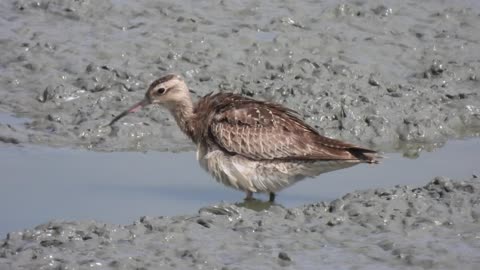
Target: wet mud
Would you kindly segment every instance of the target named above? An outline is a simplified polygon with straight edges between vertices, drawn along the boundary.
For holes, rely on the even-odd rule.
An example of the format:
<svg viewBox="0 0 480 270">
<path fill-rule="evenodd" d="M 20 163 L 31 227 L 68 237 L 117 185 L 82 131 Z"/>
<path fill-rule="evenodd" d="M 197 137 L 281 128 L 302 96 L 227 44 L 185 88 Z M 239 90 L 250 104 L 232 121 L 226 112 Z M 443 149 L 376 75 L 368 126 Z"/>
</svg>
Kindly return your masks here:
<svg viewBox="0 0 480 270">
<path fill-rule="evenodd" d="M 52 146 L 75 146 L 104 151 L 133 150 L 177 150 L 192 149 L 191 145 L 175 126 L 172 117 L 159 107 L 153 107 L 124 119 L 113 129 L 102 127 L 127 106 L 141 99 L 149 83 L 159 76 L 169 72 L 177 72 L 185 77 L 190 87 L 200 95 L 213 91 L 233 91 L 257 98 L 279 102 L 297 110 L 312 125 L 326 135 L 387 151 L 413 146 L 438 143 L 453 138 L 478 135 L 480 124 L 480 49 L 480 5 L 475 1 L 463 1 L 452 3 L 445 1 L 356 1 L 340 4 L 336 1 L 306 2 L 285 1 L 281 3 L 222 1 L 218 3 L 191 1 L 88 1 L 21 0 L 0 2 L 1 29 L 0 50 L 1 78 L 0 109 L 32 120 L 26 126 L 28 135 L 0 125 L 0 136 L 3 142 L 44 144 Z"/>
<path fill-rule="evenodd" d="M 475 0 L 449 1 L 350 1 L 340 4 L 336 1 L 180 1 L 0 0 L 0 111 L 26 119 L 20 123 L 0 122 L 0 144 L 40 144 L 55 147 L 75 147 L 101 151 L 181 151 L 193 148 L 165 110 L 153 106 L 124 118 L 112 128 L 104 126 L 118 113 L 142 98 L 149 83 L 161 75 L 171 72 L 182 74 L 197 97 L 215 91 L 231 91 L 257 98 L 281 103 L 295 110 L 323 134 L 387 152 L 401 151 L 413 156 L 422 148 L 440 144 L 450 139 L 479 136 L 480 127 L 480 4 Z M 53 221 L 25 231 L 9 233 L 0 243 L 0 269 L 311 269 L 390 269 L 477 269 L 480 264 L 480 184 L 478 178 L 453 181 L 440 176 L 424 187 L 414 188 L 400 186 L 389 189 L 375 189 L 350 193 L 337 200 L 287 209 L 277 204 L 259 212 L 250 210 L 251 206 L 223 204 L 201 208 L 198 215 L 166 217 L 144 217 L 130 225 L 107 224 L 94 221 Z"/>
<path fill-rule="evenodd" d="M 52 221 L 29 230 L 9 233 L 0 244 L 0 269 L 7 269 L 318 269 L 319 264 L 324 269 L 477 269 L 480 261 L 480 182 L 477 177 L 458 182 L 438 176 L 424 187 L 414 188 L 399 186 L 389 189 L 376 189 L 350 193 L 329 203 L 323 202 L 290 209 L 286 209 L 279 205 L 266 206 L 267 210 L 254 211 L 242 206 L 223 204 L 201 208 L 198 215 L 168 217 L 143 217 L 129 225 L 116 225 L 90 221 Z"/>
</svg>

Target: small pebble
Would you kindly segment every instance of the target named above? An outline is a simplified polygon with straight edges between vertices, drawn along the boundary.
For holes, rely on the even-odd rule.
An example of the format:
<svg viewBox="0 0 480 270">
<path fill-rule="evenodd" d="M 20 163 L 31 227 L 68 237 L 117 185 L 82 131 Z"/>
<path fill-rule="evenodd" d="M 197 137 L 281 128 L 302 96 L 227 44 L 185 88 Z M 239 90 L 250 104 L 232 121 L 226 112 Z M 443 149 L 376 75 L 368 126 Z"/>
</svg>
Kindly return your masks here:
<svg viewBox="0 0 480 270">
<path fill-rule="evenodd" d="M 281 252 L 278 254 L 278 258 L 285 261 L 291 261 L 291 259 L 286 252 Z"/>
</svg>

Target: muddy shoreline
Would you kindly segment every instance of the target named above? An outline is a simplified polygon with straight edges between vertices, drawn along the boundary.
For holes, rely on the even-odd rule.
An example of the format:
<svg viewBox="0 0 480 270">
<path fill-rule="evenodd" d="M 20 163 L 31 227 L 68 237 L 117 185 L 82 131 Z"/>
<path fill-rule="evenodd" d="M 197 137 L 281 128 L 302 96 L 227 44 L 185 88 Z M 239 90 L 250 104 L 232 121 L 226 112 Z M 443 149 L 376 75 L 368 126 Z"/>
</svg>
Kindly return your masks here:
<svg viewBox="0 0 480 270">
<path fill-rule="evenodd" d="M 257 212 L 238 205 L 222 204 L 200 208 L 199 214 L 173 217 L 143 217 L 129 225 L 118 225 L 89 221 L 53 221 L 25 231 L 9 233 L 0 245 L 0 269 L 7 269 L 159 269 L 318 269 L 318 264 L 327 269 L 351 268 L 366 269 L 476 269 L 480 263 L 480 233 L 480 182 L 478 178 L 455 181 L 438 176 L 424 187 L 414 188 L 399 186 L 388 189 L 375 189 L 350 193 L 329 203 L 323 202 L 290 209 L 274 205 L 266 210 Z"/>
<path fill-rule="evenodd" d="M 253 3 L 239 5 L 225 1 L 218 5 L 188 1 L 172 2 L 140 1 L 133 3 L 126 1 L 24 1 L 2 1 L 0 15 L 4 20 L 0 45 L 0 65 L 2 69 L 0 99 L 0 109 L 31 120 L 20 132 L 6 125 L 0 125 L 0 138 L 5 142 L 43 144 L 51 146 L 73 146 L 102 151 L 143 151 L 147 150 L 174 151 L 193 149 L 191 145 L 175 126 L 172 118 L 162 109 L 153 107 L 125 119 L 114 129 L 102 128 L 113 116 L 141 98 L 148 84 L 159 76 L 169 72 L 177 72 L 185 77 L 190 87 L 200 95 L 213 91 L 233 91 L 257 98 L 279 102 L 297 110 L 311 124 L 328 136 L 343 139 L 384 151 L 403 151 L 467 136 L 477 136 L 480 128 L 480 96 L 479 4 L 466 0 L 454 4 L 438 1 L 388 1 L 383 6 L 371 0 L 342 4 L 333 1 L 296 3 L 287 2 L 280 5 Z"/>
</svg>

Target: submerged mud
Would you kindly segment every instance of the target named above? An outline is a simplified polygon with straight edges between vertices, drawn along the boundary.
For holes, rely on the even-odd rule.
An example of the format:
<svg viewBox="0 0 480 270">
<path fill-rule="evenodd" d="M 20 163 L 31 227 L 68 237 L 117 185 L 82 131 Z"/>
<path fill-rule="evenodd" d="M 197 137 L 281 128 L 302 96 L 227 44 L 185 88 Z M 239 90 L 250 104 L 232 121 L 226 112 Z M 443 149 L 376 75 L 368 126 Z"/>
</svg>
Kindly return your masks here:
<svg viewBox="0 0 480 270">
<path fill-rule="evenodd" d="M 170 269 L 318 269 L 319 264 L 324 269 L 467 269 L 477 269 L 480 262 L 480 182 L 476 177 L 461 182 L 438 177 L 423 187 L 413 188 L 403 186 L 387 189 L 376 189 L 350 193 L 329 203 L 324 202 L 291 209 L 276 205 L 257 212 L 238 205 L 223 204 L 201 208 L 198 215 L 169 217 L 143 217 L 129 225 L 116 225 L 90 221 L 53 221 L 22 232 L 11 232 L 0 244 L 0 269 Z"/>
<path fill-rule="evenodd" d="M 233 91 L 257 98 L 279 102 L 297 110 L 311 124 L 326 135 L 388 151 L 407 145 L 433 144 L 452 138 L 477 135 L 480 125 L 480 98 L 478 93 L 480 72 L 480 5 L 475 1 L 384 1 L 383 5 L 377 1 L 369 0 L 340 4 L 336 1 L 285 1 L 281 3 L 225 1 L 101 1 L 10 0 L 0 2 L 1 33 L 0 44 L 0 109 L 32 120 L 25 124 L 27 134 L 2 124 L 0 130 L 1 142 L 45 144 L 53 146 L 76 146 L 99 150 L 181 150 L 192 146 L 175 126 L 171 116 L 159 107 L 152 107 L 124 119 L 112 129 L 103 127 L 113 116 L 141 98 L 148 84 L 157 77 L 169 72 L 181 73 L 198 96 L 213 91 Z"/>
</svg>

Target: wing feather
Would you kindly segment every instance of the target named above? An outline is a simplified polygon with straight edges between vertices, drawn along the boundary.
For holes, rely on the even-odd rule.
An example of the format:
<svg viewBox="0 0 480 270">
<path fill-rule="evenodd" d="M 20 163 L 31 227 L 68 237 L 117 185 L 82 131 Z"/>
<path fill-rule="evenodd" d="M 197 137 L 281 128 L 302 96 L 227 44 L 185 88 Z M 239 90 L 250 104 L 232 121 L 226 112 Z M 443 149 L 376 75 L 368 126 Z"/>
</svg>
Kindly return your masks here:
<svg viewBox="0 0 480 270">
<path fill-rule="evenodd" d="M 254 160 L 294 159 L 311 160 L 362 160 L 371 161 L 372 159 L 368 153 L 375 153 L 375 151 L 360 147 L 322 136 L 318 132 L 296 116 L 295 112 L 280 105 L 251 99 L 236 95 L 229 95 L 227 103 L 219 102 L 217 97 L 216 111 L 211 121 L 209 131 L 211 139 L 219 146 L 230 153 L 241 155 Z"/>
</svg>

